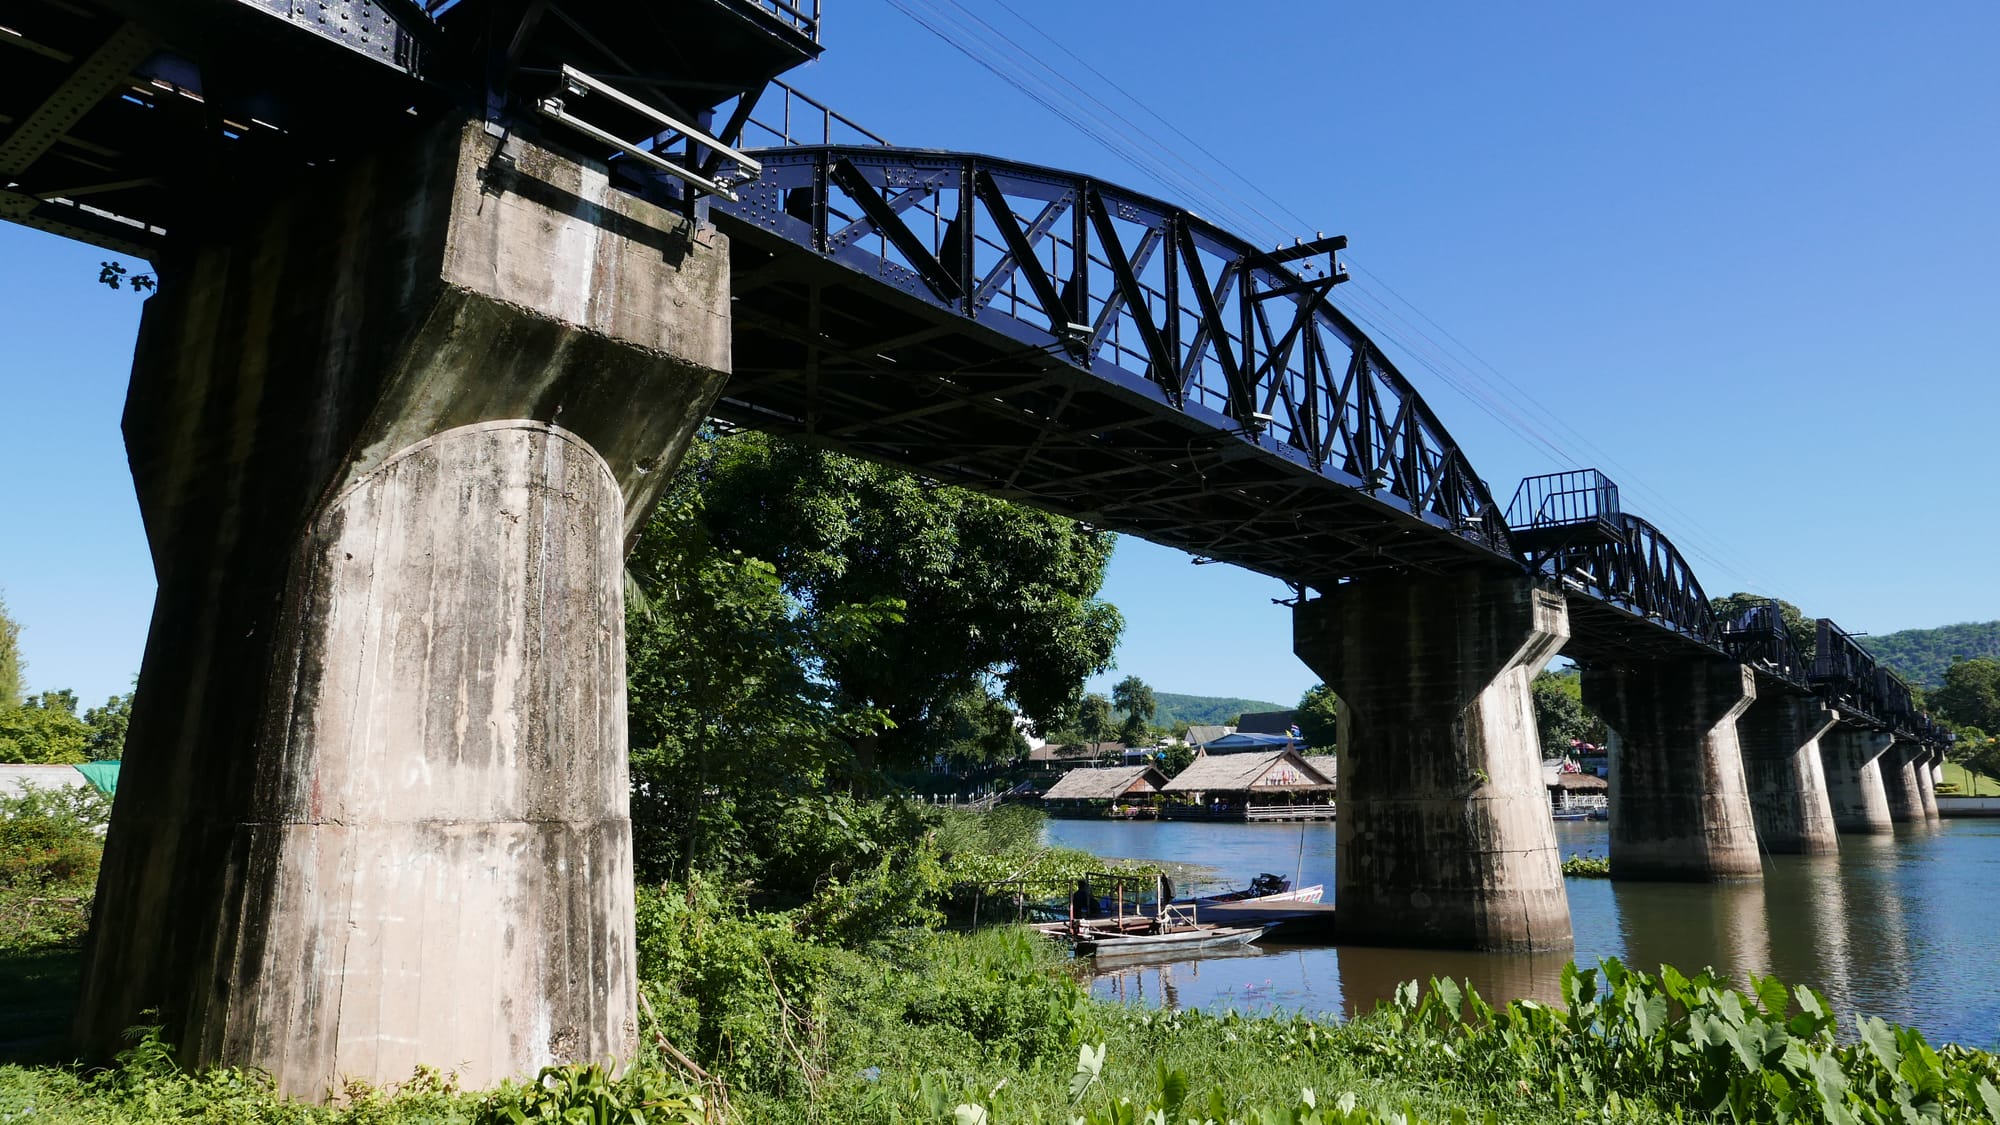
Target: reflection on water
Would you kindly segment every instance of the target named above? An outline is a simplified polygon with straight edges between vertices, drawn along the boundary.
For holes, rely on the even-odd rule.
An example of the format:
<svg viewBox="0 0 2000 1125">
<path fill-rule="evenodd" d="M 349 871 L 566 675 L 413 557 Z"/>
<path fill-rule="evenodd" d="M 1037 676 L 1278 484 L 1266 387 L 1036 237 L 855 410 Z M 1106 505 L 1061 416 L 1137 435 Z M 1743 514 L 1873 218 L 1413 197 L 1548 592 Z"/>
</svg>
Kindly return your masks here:
<svg viewBox="0 0 2000 1125">
<path fill-rule="evenodd" d="M 1741 983 L 1753 972 L 1815 987 L 1844 1012 L 1863 1012 L 1918 1026 L 1933 1039 L 2000 1048 L 2000 979 L 1990 955 L 2000 913 L 2000 821 L 1959 821 L 1938 827 L 1900 828 L 1894 837 L 1842 836 L 1839 857 L 1768 856 L 1762 882 L 1698 885 L 1571 880 L 1568 885 L 1579 964 L 1614 956 L 1649 970 L 1664 962 L 1691 971 L 1705 966 Z M 1127 965 L 1099 975 L 1093 988 L 1100 996 L 1170 1006 L 1353 1013 L 1390 996 L 1401 980 L 1443 975 L 1470 981 L 1484 996 L 1559 1002 L 1559 978 L 1566 956 L 1261 945 L 1233 958 Z M 1111 856 L 1130 856 L 1208 865 L 1238 885 L 1263 870 L 1334 886 L 1333 825 L 1052 821 L 1049 840 Z M 1606 824 L 1557 823 L 1556 836 L 1565 855 L 1603 855 L 1609 846 Z"/>
</svg>

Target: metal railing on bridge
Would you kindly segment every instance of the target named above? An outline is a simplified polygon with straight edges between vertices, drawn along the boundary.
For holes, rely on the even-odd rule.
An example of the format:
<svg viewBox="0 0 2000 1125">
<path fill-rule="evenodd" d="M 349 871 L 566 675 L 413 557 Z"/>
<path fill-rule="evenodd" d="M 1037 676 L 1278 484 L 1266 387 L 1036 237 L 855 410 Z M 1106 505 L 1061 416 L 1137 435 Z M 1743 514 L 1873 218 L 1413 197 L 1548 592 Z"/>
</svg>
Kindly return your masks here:
<svg viewBox="0 0 2000 1125">
<path fill-rule="evenodd" d="M 1813 666 L 1807 655 L 1801 651 L 1785 622 L 1781 607 L 1776 600 L 1764 600 L 1745 610 L 1733 619 L 1722 623 L 1721 639 L 1724 650 L 1737 661 L 1802 688 L 1809 688 L 1812 682 Z"/>
<path fill-rule="evenodd" d="M 1622 510 L 1617 485 L 1594 468 L 1526 478 L 1517 489 L 1508 511 L 1509 531 L 1522 563 L 1532 572 L 1590 600 L 1571 603 L 1572 637 L 1564 652 L 1581 660 L 1692 651 L 1689 645 L 1718 650 L 1718 633 L 1711 605 L 1691 567 L 1673 544 L 1650 523 Z"/>
<path fill-rule="evenodd" d="M 1056 511 L 1317 586 L 1372 569 L 1460 559 L 1468 542 L 1510 558 L 1505 520 L 1455 442 L 1385 353 L 1328 297 L 1345 275 L 1334 258 L 1344 238 L 1264 251 L 1174 205 L 1074 173 L 970 154 L 886 147 L 864 129 L 867 144 L 752 149 L 764 175 L 736 201 L 717 201 L 715 212 L 770 238 L 773 254 L 808 250 L 846 274 L 817 272 L 815 286 L 759 293 L 754 283 L 739 284 L 738 313 L 749 317 L 768 296 L 774 334 L 814 319 L 822 335 L 796 341 L 813 354 L 776 356 L 767 375 L 740 368 L 740 385 L 774 388 L 802 363 L 841 364 L 840 394 L 877 394 L 876 415 L 937 421 L 946 409 L 1014 412 L 1023 426 L 1046 433 L 1054 416 L 1110 394 L 1148 398 L 1098 422 L 1075 463 L 1038 482 L 1032 499 Z M 993 433 L 946 436 L 935 426 L 893 441 L 938 448 L 920 467 L 968 482 L 996 481 L 1024 499 L 1032 464 L 1079 443 L 1024 436 L 1018 448 L 981 445 Z M 785 394 L 766 405 L 731 394 L 724 405 L 741 405 L 746 424 L 859 432 L 864 415 L 838 421 Z M 985 390 L 1031 372 L 1047 403 L 1002 402 Z M 841 324 L 877 317 L 896 330 L 858 333 L 850 349 L 823 335 L 836 316 Z M 1092 398 L 1079 401 L 1051 383 L 1057 365 L 1085 377 Z M 1260 514 L 1243 474 L 1253 466 L 1275 501 Z M 823 129 L 860 127 L 803 99 Z M 758 110 L 764 128 L 797 140 L 798 127 Z M 1301 468 L 1342 487 L 1342 497 L 1297 480 Z M 803 265 L 764 269 L 770 286 L 803 275 Z M 909 396 L 961 398 L 925 406 Z M 1431 525 L 1417 535 L 1397 515 Z M 797 305 L 820 301 L 826 317 Z M 1304 550 L 1315 537 L 1332 549 Z"/>
</svg>

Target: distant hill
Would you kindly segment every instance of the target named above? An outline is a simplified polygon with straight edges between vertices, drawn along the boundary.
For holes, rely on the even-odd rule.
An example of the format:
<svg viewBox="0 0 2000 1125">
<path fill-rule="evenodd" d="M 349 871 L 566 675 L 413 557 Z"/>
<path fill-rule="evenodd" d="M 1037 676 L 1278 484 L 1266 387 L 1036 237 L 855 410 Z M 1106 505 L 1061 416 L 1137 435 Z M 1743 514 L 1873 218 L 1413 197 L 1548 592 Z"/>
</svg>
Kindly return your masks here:
<svg viewBox="0 0 2000 1125">
<path fill-rule="evenodd" d="M 1964 623 L 1929 629 L 1911 629 L 1883 635 L 1858 638 L 1861 644 L 1907 679 L 1926 687 L 1942 686 L 1945 671 L 1954 660 L 1984 657 L 2000 658 L 2000 620 L 1982 623 Z"/>
<path fill-rule="evenodd" d="M 1193 725 L 1226 724 L 1244 712 L 1283 710 L 1294 705 L 1253 699 L 1199 696 L 1162 692 L 1155 692 L 1157 710 L 1152 721 L 1156 727 L 1170 728 L 1180 721 Z"/>
</svg>

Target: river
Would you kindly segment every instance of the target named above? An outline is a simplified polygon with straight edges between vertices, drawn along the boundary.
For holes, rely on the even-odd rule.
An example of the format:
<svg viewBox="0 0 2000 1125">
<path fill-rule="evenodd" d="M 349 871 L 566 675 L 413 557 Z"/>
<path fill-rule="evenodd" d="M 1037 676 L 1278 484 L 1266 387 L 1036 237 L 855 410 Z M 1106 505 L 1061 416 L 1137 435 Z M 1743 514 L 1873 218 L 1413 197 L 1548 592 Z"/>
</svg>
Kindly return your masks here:
<svg viewBox="0 0 2000 1125">
<path fill-rule="evenodd" d="M 1707 965 L 1739 982 L 1752 972 L 1808 985 L 1826 994 L 1849 1027 L 1856 1011 L 1917 1027 L 1931 1040 L 2000 1049 L 2000 820 L 1947 820 L 1940 827 L 1900 830 L 1894 838 L 1842 836 L 1839 857 L 1767 856 L 1763 881 L 1716 885 L 1567 880 L 1578 964 L 1587 966 L 1612 955 L 1649 972 L 1664 962 L 1690 972 Z M 1401 980 L 1439 976 L 1469 979 L 1488 998 L 1532 998 L 1555 1003 L 1566 955 L 1519 955 L 1261 944 L 1238 956 L 1149 965 L 1100 976 L 1092 987 L 1099 996 L 1174 1007 L 1353 1014 L 1388 996 Z M 1051 820 L 1047 840 L 1105 855 L 1207 864 L 1241 883 L 1260 870 L 1302 875 L 1302 884 L 1323 883 L 1334 897 L 1335 825 Z M 1554 826 L 1563 855 L 1605 855 L 1609 826 L 1600 822 L 1559 822 Z"/>
</svg>

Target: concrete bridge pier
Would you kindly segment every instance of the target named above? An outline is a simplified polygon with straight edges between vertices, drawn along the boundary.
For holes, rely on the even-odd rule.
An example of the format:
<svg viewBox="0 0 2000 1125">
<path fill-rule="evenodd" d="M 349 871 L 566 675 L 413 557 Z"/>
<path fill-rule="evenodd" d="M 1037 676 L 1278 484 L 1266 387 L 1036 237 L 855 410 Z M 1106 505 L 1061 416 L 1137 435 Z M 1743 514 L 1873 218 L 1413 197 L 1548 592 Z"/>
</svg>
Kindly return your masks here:
<svg viewBox="0 0 2000 1125">
<path fill-rule="evenodd" d="M 608 188 L 605 172 L 513 136 L 505 148 L 481 126 L 448 123 L 280 192 L 224 201 L 175 232 L 141 331 L 123 427 L 159 585 L 95 910 L 75 1031 L 86 1054 L 109 1056 L 129 1025 L 160 1022 L 186 1065 L 261 1067 L 286 1094 L 322 1099 L 349 1077 L 385 1084 L 429 1063 L 477 1088 L 557 1062 L 629 1058 L 636 1045 L 622 582 L 623 553 L 721 385 L 730 363 L 728 247 L 712 230 Z"/>
<path fill-rule="evenodd" d="M 1611 867 L 1613 878 L 1708 881 L 1761 877 L 1761 861 L 1736 722 L 1755 699 L 1754 675 L 1744 666 L 1718 658 L 1695 657 L 1583 669 L 1583 701 L 1619 735 L 1610 753 Z"/>
<path fill-rule="evenodd" d="M 1940 759 L 1938 752 L 1929 747 L 1920 745 L 1914 751 L 1914 763 L 1918 794 L 1923 804 L 1927 821 L 1938 822 L 1940 816 L 1935 789 L 1937 782 L 1937 766 Z"/>
<path fill-rule="evenodd" d="M 1758 842 L 1767 852 L 1779 854 L 1837 855 L 1837 835 L 1821 757 L 1820 738 L 1837 723 L 1837 716 L 1816 699 L 1771 694 L 1756 698 L 1736 722 Z"/>
<path fill-rule="evenodd" d="M 1840 726 L 1821 736 L 1821 751 L 1837 831 L 1850 834 L 1884 835 L 1893 832 L 1891 811 L 1883 777 L 1884 759 L 1894 738 L 1886 732 Z"/>
<path fill-rule="evenodd" d="M 1510 950 L 1568 950 L 1573 944 L 1568 905 L 1545 787 L 1529 689 L 1531 680 L 1568 638 L 1564 601 L 1516 575 L 1471 572 L 1447 577 L 1372 578 L 1341 585 L 1295 609 L 1295 651 L 1340 697 L 1337 907 L 1341 939 L 1350 944 Z"/>
<path fill-rule="evenodd" d="M 1889 812 L 1893 823 L 1925 824 L 1929 820 L 1922 794 L 1929 787 L 1921 782 L 1917 760 L 1922 751 L 1921 745 L 1911 741 L 1896 740 L 1881 757 L 1880 765 Z"/>
</svg>

